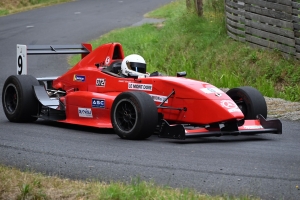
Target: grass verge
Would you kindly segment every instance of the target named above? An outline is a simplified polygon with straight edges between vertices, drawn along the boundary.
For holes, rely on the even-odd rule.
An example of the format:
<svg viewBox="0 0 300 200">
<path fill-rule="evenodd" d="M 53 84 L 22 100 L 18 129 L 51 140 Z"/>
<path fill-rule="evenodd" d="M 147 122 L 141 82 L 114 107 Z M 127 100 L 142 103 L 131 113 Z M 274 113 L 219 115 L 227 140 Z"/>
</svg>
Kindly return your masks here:
<svg viewBox="0 0 300 200">
<path fill-rule="evenodd" d="M 0 16 L 2 16 L 16 13 L 29 10 L 40 7 L 43 7 L 55 4 L 72 1 L 73 0 L 1 0 L 0 3 Z"/>
<path fill-rule="evenodd" d="M 6 167 L 0 165 L 0 199 L 15 199 L 19 200 L 32 199 L 38 200 L 43 199 L 99 199 L 103 200 L 107 199 L 120 200 L 133 200 L 131 199 L 140 200 L 138 199 L 147 200 L 163 199 L 174 200 L 197 200 L 241 200 L 258 199 L 248 196 L 235 197 L 227 195 L 219 196 L 212 196 L 201 194 L 189 189 L 173 189 L 169 187 L 163 187 L 155 185 L 154 183 L 142 181 L 138 178 L 133 179 L 130 183 L 112 182 L 108 184 L 103 182 L 95 181 L 79 181 L 67 179 L 60 179 L 59 177 L 47 176 L 38 173 L 28 172 L 22 172 L 14 168 Z"/>
<path fill-rule="evenodd" d="M 296 101 L 300 101 L 300 61 L 295 59 L 285 59 L 279 52 L 262 50 L 250 48 L 247 44 L 235 41 L 227 36 L 224 18 L 224 0 L 204 1 L 204 16 L 200 17 L 186 10 L 185 4 L 185 0 L 177 0 L 159 9 L 147 14 L 146 17 L 163 18 L 167 19 L 161 24 L 146 24 L 139 27 L 130 27 L 113 31 L 91 42 L 94 47 L 110 42 L 121 42 L 126 55 L 133 53 L 141 54 L 146 60 L 149 72 L 157 70 L 169 75 L 174 75 L 179 71 L 187 71 L 188 77 L 194 79 L 201 80 L 212 84 L 218 87 L 231 88 L 241 86 L 253 86 L 263 93 L 264 96 L 282 98 L 287 100 Z M 71 65 L 76 64 L 80 60 L 79 56 L 71 57 Z"/>
</svg>

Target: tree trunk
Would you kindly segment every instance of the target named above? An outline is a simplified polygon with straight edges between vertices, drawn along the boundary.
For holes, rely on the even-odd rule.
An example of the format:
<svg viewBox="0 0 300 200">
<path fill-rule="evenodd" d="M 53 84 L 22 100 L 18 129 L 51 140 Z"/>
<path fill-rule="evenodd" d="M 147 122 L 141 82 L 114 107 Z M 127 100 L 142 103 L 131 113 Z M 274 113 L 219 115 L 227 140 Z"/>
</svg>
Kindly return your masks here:
<svg viewBox="0 0 300 200">
<path fill-rule="evenodd" d="M 196 9 L 198 16 L 202 16 L 203 14 L 203 0 L 195 0 L 196 2 Z"/>
</svg>

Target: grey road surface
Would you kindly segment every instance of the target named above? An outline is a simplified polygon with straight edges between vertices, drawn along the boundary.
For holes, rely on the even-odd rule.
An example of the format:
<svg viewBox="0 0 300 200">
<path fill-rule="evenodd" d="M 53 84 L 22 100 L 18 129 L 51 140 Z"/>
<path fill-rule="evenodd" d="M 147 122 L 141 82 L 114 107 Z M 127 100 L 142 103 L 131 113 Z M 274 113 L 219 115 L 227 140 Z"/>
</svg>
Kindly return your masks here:
<svg viewBox="0 0 300 200">
<path fill-rule="evenodd" d="M 157 138 L 155 135 L 146 140 L 140 141 L 122 140 L 109 129 L 98 129 L 62 124 L 40 120 L 35 123 L 21 124 L 11 123 L 6 119 L 1 105 L 0 110 L 0 164 L 17 167 L 21 169 L 30 169 L 50 175 L 57 175 L 77 179 L 95 179 L 107 181 L 112 180 L 130 181 L 131 177 L 139 177 L 145 180 L 152 180 L 159 184 L 182 188 L 195 188 L 197 191 L 212 194 L 254 195 L 259 196 L 263 199 L 300 199 L 300 191 L 295 187 L 300 185 L 300 122 L 283 121 L 283 135 L 265 135 L 192 139 L 184 141 Z M 162 5 L 172 1 L 168 0 L 126 0 L 120 1 L 102 0 L 77 1 L 34 10 L 4 17 L 0 17 L 0 89 L 1 93 L 5 79 L 12 74 L 16 74 L 16 44 L 75 44 L 88 41 L 95 38 L 116 28 L 137 24 L 143 20 L 143 14 Z M 37 77 L 61 75 L 68 67 L 66 56 L 29 56 L 29 73 Z"/>
</svg>

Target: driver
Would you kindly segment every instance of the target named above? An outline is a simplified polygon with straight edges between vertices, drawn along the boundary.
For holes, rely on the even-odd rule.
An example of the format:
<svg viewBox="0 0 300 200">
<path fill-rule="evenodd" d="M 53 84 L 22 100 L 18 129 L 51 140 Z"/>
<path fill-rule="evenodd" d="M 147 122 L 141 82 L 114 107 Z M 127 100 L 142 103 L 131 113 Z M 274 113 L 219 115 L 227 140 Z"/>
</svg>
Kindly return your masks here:
<svg viewBox="0 0 300 200">
<path fill-rule="evenodd" d="M 139 79 L 141 77 L 149 77 L 149 73 L 146 72 L 146 63 L 143 57 L 139 55 L 135 54 L 133 54 L 126 56 L 123 60 L 121 66 L 121 71 L 123 75 L 127 76 L 134 75 L 138 75 Z"/>
</svg>

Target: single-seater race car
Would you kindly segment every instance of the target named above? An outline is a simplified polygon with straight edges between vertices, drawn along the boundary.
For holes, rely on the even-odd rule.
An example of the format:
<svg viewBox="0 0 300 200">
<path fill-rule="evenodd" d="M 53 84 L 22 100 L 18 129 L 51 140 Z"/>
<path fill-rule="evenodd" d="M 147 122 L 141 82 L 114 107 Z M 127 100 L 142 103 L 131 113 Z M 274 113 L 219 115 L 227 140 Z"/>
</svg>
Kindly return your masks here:
<svg viewBox="0 0 300 200">
<path fill-rule="evenodd" d="M 264 98 L 259 91 L 249 86 L 233 88 L 225 92 L 206 82 L 185 78 L 186 72 L 178 72 L 176 76 L 164 76 L 157 72 L 149 75 L 146 71 L 146 65 L 144 60 L 136 55 L 124 57 L 121 43 L 104 44 L 93 50 L 91 44 L 71 45 L 17 45 L 17 69 L 18 75 L 12 75 L 7 78 L 2 91 L 2 104 L 7 119 L 12 122 L 33 122 L 40 118 L 65 123 L 102 128 L 113 128 L 119 137 L 126 139 L 145 139 L 156 133 L 159 137 L 181 139 L 200 137 L 235 135 L 247 135 L 267 133 L 282 134 L 282 125 L 279 119 L 266 120 L 267 114 L 267 106 Z M 27 74 L 27 55 L 37 55 L 40 54 L 81 54 L 82 58 L 78 63 L 64 74 L 58 77 L 52 77 L 36 78 Z"/>
</svg>

